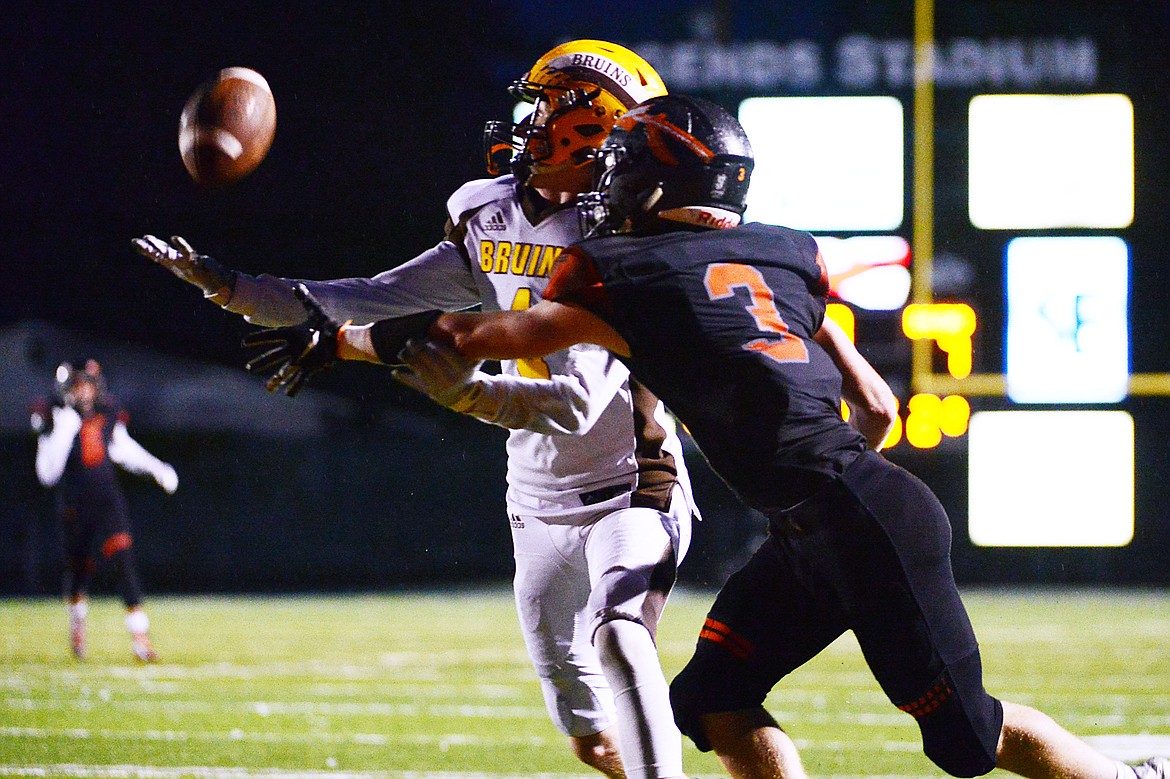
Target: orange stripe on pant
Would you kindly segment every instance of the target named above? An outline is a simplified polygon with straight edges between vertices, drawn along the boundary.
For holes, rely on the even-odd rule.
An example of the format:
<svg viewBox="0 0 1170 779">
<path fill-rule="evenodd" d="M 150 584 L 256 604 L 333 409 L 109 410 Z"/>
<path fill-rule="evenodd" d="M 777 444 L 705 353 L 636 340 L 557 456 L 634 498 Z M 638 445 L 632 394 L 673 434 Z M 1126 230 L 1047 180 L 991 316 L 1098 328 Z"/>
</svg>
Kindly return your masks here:
<svg viewBox="0 0 1170 779">
<path fill-rule="evenodd" d="M 737 657 L 741 659 L 747 659 L 754 654 L 754 647 L 750 642 L 726 625 L 707 617 L 699 635 L 699 639 L 705 639 L 721 645 Z"/>
</svg>

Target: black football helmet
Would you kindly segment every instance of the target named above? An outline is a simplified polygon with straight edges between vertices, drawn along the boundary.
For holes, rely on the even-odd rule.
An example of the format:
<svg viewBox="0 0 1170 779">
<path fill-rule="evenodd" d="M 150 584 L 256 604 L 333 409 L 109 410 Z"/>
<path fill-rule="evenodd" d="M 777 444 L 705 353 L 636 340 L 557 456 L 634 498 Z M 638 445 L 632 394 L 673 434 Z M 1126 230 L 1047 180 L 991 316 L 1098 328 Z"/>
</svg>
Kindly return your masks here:
<svg viewBox="0 0 1170 779">
<path fill-rule="evenodd" d="M 578 211 L 585 235 L 606 235 L 625 232 L 644 234 L 681 229 L 735 227 L 741 221 L 754 160 L 750 142 L 738 121 L 722 107 L 703 99 L 682 95 L 664 95 L 647 100 L 620 117 L 597 153 L 594 191 L 578 197 Z"/>
<path fill-rule="evenodd" d="M 54 402 L 59 405 L 72 405 L 72 393 L 79 382 L 90 382 L 95 388 L 99 396 L 104 395 L 107 391 L 106 381 L 99 362 L 95 359 L 89 358 L 77 363 L 83 367 L 77 367 L 69 362 L 62 362 L 56 369 L 54 379 Z"/>
</svg>

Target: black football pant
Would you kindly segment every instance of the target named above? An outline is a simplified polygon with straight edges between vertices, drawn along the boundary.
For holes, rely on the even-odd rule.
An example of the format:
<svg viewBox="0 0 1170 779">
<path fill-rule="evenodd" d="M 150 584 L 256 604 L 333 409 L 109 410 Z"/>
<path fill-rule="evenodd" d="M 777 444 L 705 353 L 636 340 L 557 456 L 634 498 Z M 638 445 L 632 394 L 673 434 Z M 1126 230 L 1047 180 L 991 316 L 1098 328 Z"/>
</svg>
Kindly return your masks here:
<svg viewBox="0 0 1170 779">
<path fill-rule="evenodd" d="M 89 499 L 61 501 L 57 508 L 62 525 L 66 566 L 64 586 L 65 597 L 71 601 L 88 593 L 94 575 L 100 563 L 114 572 L 118 592 L 128 609 L 139 605 L 142 599 L 141 587 L 132 553 L 132 540 L 126 501 L 120 492 Z"/>
<path fill-rule="evenodd" d="M 917 478 L 871 451 L 860 455 L 837 480 L 794 509 L 769 515 L 769 537 L 746 565 L 728 580 L 711 608 L 692 659 L 670 686 L 678 726 L 702 749 L 709 749 L 699 718 L 706 714 L 759 708 L 776 682 L 815 656 L 846 631 L 852 629 L 873 674 L 892 703 L 915 718 L 922 734 L 925 753 L 941 768 L 954 776 L 978 776 L 995 768 L 995 752 L 1002 725 L 1002 705 L 984 690 L 977 642 L 953 578 L 949 554 L 951 535 L 948 517 L 931 490 Z"/>
</svg>

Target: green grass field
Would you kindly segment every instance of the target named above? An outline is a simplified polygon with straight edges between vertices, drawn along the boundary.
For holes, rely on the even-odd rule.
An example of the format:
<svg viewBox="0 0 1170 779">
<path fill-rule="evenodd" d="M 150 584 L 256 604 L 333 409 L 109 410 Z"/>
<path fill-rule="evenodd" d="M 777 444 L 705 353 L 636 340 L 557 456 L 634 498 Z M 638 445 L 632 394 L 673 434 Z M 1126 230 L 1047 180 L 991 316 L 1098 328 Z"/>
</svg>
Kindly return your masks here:
<svg viewBox="0 0 1170 779">
<path fill-rule="evenodd" d="M 508 591 L 501 590 L 334 597 L 157 597 L 147 602 L 162 663 L 144 667 L 131 661 L 119 603 L 110 599 L 95 600 L 90 615 L 90 660 L 79 664 L 68 654 L 64 606 L 47 600 L 0 601 L 0 776 L 231 777 L 322 774 L 410 779 L 467 779 L 471 777 L 592 775 L 572 759 L 547 717 L 521 642 Z M 1038 706 L 1080 735 L 1099 737 L 1102 748 L 1125 752 L 1170 744 L 1170 593 L 1066 590 L 973 591 L 966 597 L 983 649 L 988 688 L 1000 697 Z M 768 705 L 797 741 L 813 776 L 941 776 L 921 754 L 913 720 L 890 706 L 870 677 L 849 635 L 777 688 Z M 661 628 L 660 650 L 669 676 L 687 660 L 711 593 L 683 592 L 674 595 Z M 686 743 L 685 766 L 692 776 L 721 776 L 718 762 Z"/>
</svg>

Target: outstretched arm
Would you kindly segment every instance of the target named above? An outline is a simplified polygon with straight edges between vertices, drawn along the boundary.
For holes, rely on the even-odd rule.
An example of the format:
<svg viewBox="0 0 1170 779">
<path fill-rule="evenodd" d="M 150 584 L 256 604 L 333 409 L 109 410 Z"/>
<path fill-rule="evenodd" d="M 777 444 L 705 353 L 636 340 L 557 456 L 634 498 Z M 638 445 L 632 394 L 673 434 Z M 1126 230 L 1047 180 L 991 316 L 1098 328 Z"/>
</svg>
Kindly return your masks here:
<svg viewBox="0 0 1170 779">
<path fill-rule="evenodd" d="M 149 234 L 131 242 L 138 253 L 166 268 L 179 278 L 201 289 L 205 297 L 228 311 L 241 315 L 250 323 L 270 327 L 293 326 L 306 322 L 306 311 L 294 292 L 295 285 L 302 282 L 334 320 L 367 323 L 433 309 L 456 310 L 467 308 L 480 302 L 479 292 L 459 248 L 449 240 L 445 240 L 407 262 L 370 278 L 349 278 L 299 282 L 266 274 L 256 276 L 226 268 L 211 257 L 198 253 L 183 237 L 172 237 L 169 243 Z"/>
<path fill-rule="evenodd" d="M 630 350 L 624 339 L 608 324 L 583 308 L 544 300 L 525 310 L 478 313 L 446 313 L 439 316 L 429 325 L 428 336 L 435 341 L 451 346 L 464 358 L 475 361 L 492 359 L 499 360 L 543 357 L 578 343 L 594 343 L 622 356 L 629 356 Z M 362 360 L 374 362 L 391 362 L 392 355 L 380 354 L 374 344 L 381 322 L 370 326 L 342 326 L 336 356 L 346 360 Z"/>
<path fill-rule="evenodd" d="M 610 325 L 583 308 L 545 300 L 524 311 L 493 312 L 482 314 L 454 313 L 440 316 L 430 328 L 430 337 L 450 344 L 464 357 L 475 360 L 490 359 L 515 359 L 541 357 L 579 343 L 594 343 L 622 356 L 630 356 L 629 345 Z"/>
<path fill-rule="evenodd" d="M 850 421 L 865 437 L 870 447 L 879 451 L 893 427 L 897 414 L 897 400 L 887 383 L 858 351 L 845 332 L 831 319 L 826 318 L 821 328 L 814 336 L 814 340 L 826 350 L 842 374 L 842 393 L 851 410 Z"/>
<path fill-rule="evenodd" d="M 178 479 L 175 469 L 169 464 L 154 456 L 131 437 L 123 423 L 118 421 L 113 428 L 108 453 L 111 460 L 131 473 L 151 477 L 169 494 L 173 494 L 178 487 Z"/>
</svg>

